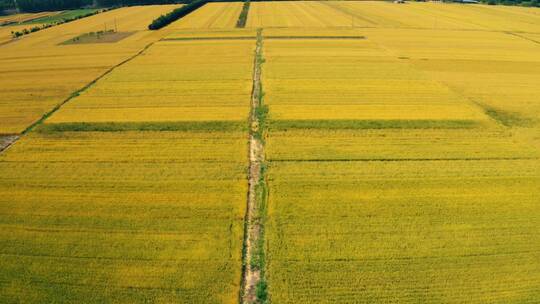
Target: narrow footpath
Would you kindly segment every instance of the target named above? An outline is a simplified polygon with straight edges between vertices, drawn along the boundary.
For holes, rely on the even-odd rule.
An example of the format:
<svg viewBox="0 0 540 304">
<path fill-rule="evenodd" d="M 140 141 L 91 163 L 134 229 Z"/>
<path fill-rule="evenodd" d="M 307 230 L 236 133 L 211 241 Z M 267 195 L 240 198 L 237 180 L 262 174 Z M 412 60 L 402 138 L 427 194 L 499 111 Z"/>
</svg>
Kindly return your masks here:
<svg viewBox="0 0 540 304">
<path fill-rule="evenodd" d="M 240 302 L 244 304 L 253 303 L 266 303 L 266 285 L 264 277 L 264 228 L 265 212 L 266 190 L 264 178 L 264 125 L 265 111 L 262 102 L 261 81 L 261 66 L 263 62 L 262 55 L 262 33 L 260 29 L 257 34 L 257 40 L 254 63 L 252 96 L 251 101 L 249 145 L 249 166 L 247 206 L 245 220 L 244 255 L 242 281 L 242 288 L 240 298 Z"/>
</svg>

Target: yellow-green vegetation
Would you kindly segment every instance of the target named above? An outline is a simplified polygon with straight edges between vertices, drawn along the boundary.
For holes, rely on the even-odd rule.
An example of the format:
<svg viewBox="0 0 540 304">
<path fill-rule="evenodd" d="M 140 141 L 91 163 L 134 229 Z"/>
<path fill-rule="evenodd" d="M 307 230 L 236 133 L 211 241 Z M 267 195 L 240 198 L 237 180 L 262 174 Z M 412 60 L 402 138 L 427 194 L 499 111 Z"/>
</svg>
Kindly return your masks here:
<svg viewBox="0 0 540 304">
<path fill-rule="evenodd" d="M 234 29 L 242 8 L 242 2 L 227 2 L 221 3 L 207 3 L 202 7 L 173 23 L 168 27 L 175 29 Z"/>
<path fill-rule="evenodd" d="M 405 5 L 397 5 L 391 2 L 377 1 L 282 1 L 278 2 L 253 2 L 250 7 L 247 25 L 249 27 L 294 27 L 298 28 L 313 27 L 347 27 L 370 28 L 402 28 L 468 30 L 481 30 L 533 32 L 538 33 L 538 24 L 540 16 L 536 13 L 534 8 L 502 7 L 495 7 L 484 5 L 469 5 L 433 3 L 421 3 L 409 2 Z"/>
<path fill-rule="evenodd" d="M 276 27 L 276 21 L 264 20 L 264 54 L 263 86 L 270 119 L 266 147 L 268 166 L 267 183 L 269 191 L 266 245 L 268 291 L 274 303 L 535 303 L 539 297 L 539 262 L 540 137 L 538 103 L 540 72 L 537 56 L 540 46 L 535 40 L 540 22 L 537 15 L 526 9 L 422 3 L 348 2 L 321 3 L 351 17 L 356 28 L 325 28 L 312 24 L 296 29 Z M 280 2 L 266 5 L 279 12 Z"/>
<path fill-rule="evenodd" d="M 540 80 L 540 59 L 537 55 L 540 49 L 540 45 L 523 38 L 519 34 L 513 35 L 507 33 L 491 32 L 424 31 L 420 30 L 382 31 L 373 30 L 368 36 L 389 48 L 396 56 L 406 57 L 409 64 L 426 73 L 463 95 L 485 107 L 519 114 L 527 118 L 533 119 L 540 116 L 540 104 L 536 101 L 539 89 L 537 84 Z"/>
<path fill-rule="evenodd" d="M 31 22 L 37 20 L 46 18 L 51 17 L 51 18 L 62 13 L 63 12 L 40 12 L 38 13 L 24 13 L 2 16 L 0 16 L 0 26 L 5 26 L 13 24 L 18 24 Z"/>
<path fill-rule="evenodd" d="M 246 162 L 246 141 L 244 132 L 151 132 L 130 131 L 126 132 L 33 132 L 0 156 L 0 206 L 1 246 L 0 302 L 48 303 L 52 302 L 117 303 L 153 302 L 170 303 L 235 303 L 238 295 L 246 188 L 245 174 Z"/>
<path fill-rule="evenodd" d="M 265 44 L 265 54 L 266 62 L 263 73 L 263 81 L 266 94 L 265 101 L 270 108 L 272 120 L 448 120 L 484 121 L 488 118 L 479 107 L 396 57 L 369 39 L 341 39 L 340 37 L 351 33 L 337 30 L 333 32 L 337 38 L 297 39 L 288 38 L 280 39 L 266 39 Z M 318 36 L 313 30 L 310 35 Z M 326 30 L 322 35 L 329 35 Z"/>
<path fill-rule="evenodd" d="M 43 24 L 51 24 L 60 23 L 66 20 L 71 20 L 99 12 L 99 9 L 91 8 L 86 8 L 84 9 L 77 9 L 51 13 L 45 16 L 37 17 L 25 22 L 27 24 L 32 24 L 36 23 Z"/>
<path fill-rule="evenodd" d="M 112 67 L 134 55 L 148 44 L 166 35 L 166 31 L 151 32 L 146 30 L 146 25 L 155 17 L 178 6 L 165 5 L 163 6 L 140 6 L 121 8 L 43 30 L 24 37 L 14 42 L 0 46 L 0 134 L 19 133 L 23 131 L 70 96 L 74 92 L 82 88 Z M 131 36 L 117 43 L 99 44 L 62 45 L 65 41 L 83 34 L 111 29 L 134 32 Z"/>
<path fill-rule="evenodd" d="M 291 162 L 272 163 L 269 172 L 270 188 L 268 238 L 268 264 L 267 275 L 273 303 L 533 303 L 539 298 L 540 265 L 538 261 L 540 216 L 538 205 L 540 194 L 539 162 L 534 160 L 513 160 L 509 161 L 483 160 L 479 161 L 433 161 Z"/>
<path fill-rule="evenodd" d="M 533 8 L 437 3 L 394 3 L 378 1 L 280 1 L 250 3 L 246 28 L 235 29 L 243 3 L 209 3 L 158 31 L 145 30 L 150 21 L 178 6 L 125 7 L 41 31 L 0 46 L 0 135 L 25 132 L 19 141 L 0 154 L 0 303 L 234 303 L 258 297 L 261 303 L 385 303 L 514 304 L 537 303 L 540 296 L 540 155 L 540 14 Z M 115 43 L 61 44 L 86 33 L 112 30 L 135 33 Z M 245 206 L 256 206 L 255 213 L 248 214 Z"/>
<path fill-rule="evenodd" d="M 352 18 L 347 14 L 338 10 L 333 9 L 327 6 L 324 2 L 310 1 L 282 1 L 278 2 L 252 2 L 250 6 L 246 27 L 251 27 L 255 28 L 262 27 L 342 27 L 344 26 L 349 27 L 352 25 Z"/>
<path fill-rule="evenodd" d="M 213 39 L 251 39 L 256 40 L 256 29 L 233 29 L 235 30 L 227 29 L 192 29 L 190 30 L 179 30 L 175 31 L 167 36 L 162 40 L 190 40 Z"/>
<path fill-rule="evenodd" d="M 237 41 L 217 40 L 182 41 L 170 40 L 155 43 L 130 60 L 88 86 L 28 133 L 15 145 L 0 155 L 0 202 L 1 249 L 0 302 L 164 303 L 237 303 L 240 289 L 247 183 L 247 129 L 255 39 Z"/>
<path fill-rule="evenodd" d="M 286 130 L 273 130 L 267 141 L 267 151 L 269 160 L 305 161 L 328 160 L 375 160 L 388 161 L 413 159 L 438 160 L 445 160 L 462 159 L 466 160 L 485 159 L 502 159 L 529 158 L 534 159 L 540 157 L 540 151 L 531 147 L 527 144 L 516 140 L 510 131 L 501 129 L 486 130 L 479 128 L 461 129 L 463 128 L 449 129 L 442 126 L 441 128 L 415 129 L 407 128 L 373 129 L 369 128 L 365 130 L 340 128 L 335 129 L 327 128 L 298 128 Z"/>
<path fill-rule="evenodd" d="M 193 40 L 188 41 L 176 40 L 163 41 L 155 44 L 142 55 L 125 65 L 116 69 L 59 111 L 46 123 L 87 122 L 186 121 L 246 121 L 249 111 L 249 103 L 251 87 L 251 76 L 255 40 L 219 40 Z"/>
</svg>

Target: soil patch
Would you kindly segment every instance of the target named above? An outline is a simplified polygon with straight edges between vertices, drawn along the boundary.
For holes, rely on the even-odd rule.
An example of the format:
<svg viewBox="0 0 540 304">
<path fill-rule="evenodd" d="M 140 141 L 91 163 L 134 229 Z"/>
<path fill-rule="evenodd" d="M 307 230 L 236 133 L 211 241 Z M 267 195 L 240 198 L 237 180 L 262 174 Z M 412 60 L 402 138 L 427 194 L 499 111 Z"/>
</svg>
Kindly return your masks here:
<svg viewBox="0 0 540 304">
<path fill-rule="evenodd" d="M 85 44 L 106 43 L 114 43 L 122 40 L 130 36 L 136 32 L 119 32 L 109 31 L 105 32 L 103 31 L 101 32 L 96 32 L 86 33 L 61 43 L 61 45 Z"/>
</svg>

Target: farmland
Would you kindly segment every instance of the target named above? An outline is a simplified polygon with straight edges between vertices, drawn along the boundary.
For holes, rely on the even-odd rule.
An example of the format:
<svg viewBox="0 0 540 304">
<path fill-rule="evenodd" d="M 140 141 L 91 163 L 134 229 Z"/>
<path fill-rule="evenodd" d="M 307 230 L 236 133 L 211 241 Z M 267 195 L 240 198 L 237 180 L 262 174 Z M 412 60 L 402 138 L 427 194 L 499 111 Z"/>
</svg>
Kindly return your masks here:
<svg viewBox="0 0 540 304">
<path fill-rule="evenodd" d="M 2 201 L 3 229 L 4 258 L 2 267 L 7 270 L 0 281 L 13 283 L 0 287 L 4 301 L 23 295 L 33 301 L 67 301 L 99 303 L 106 301 L 137 302 L 144 301 L 204 303 L 234 303 L 238 297 L 239 290 L 246 186 L 245 177 L 247 140 L 245 134 L 249 105 L 254 40 L 241 43 L 220 40 L 197 43 L 169 40 L 154 44 L 135 59 L 111 72 L 62 108 L 5 154 L 1 160 L 3 176 L 0 192 L 9 194 L 15 185 L 17 193 Z M 36 269 L 28 277 L 15 266 L 22 263 Z M 216 90 L 217 78 L 222 80 L 222 91 Z M 192 56 L 176 57 L 177 52 Z M 215 88 L 209 95 L 209 87 Z"/>
<path fill-rule="evenodd" d="M 242 200 L 245 194 L 245 138 L 241 132 L 182 132 L 57 132 L 37 133 L 22 140 L 0 159 L 2 176 L 0 208 L 2 216 L 2 250 L 0 302 L 83 302 L 87 303 L 120 302 L 167 302 L 232 303 L 237 298 L 240 269 L 243 207 Z"/>
<path fill-rule="evenodd" d="M 172 24 L 169 28 L 178 29 L 229 29 L 234 28 L 238 19 L 242 6 L 242 2 L 225 2 L 221 3 L 210 3 L 206 4 L 201 8 L 193 13 Z"/>
<path fill-rule="evenodd" d="M 0 80 L 3 84 L 0 88 L 0 134 L 20 133 L 37 121 L 45 114 L 61 103 L 73 93 L 104 73 L 109 69 L 134 55 L 151 42 L 158 40 L 165 32 L 155 33 L 146 31 L 146 26 L 154 17 L 171 10 L 172 6 L 125 7 L 33 33 L 14 42 L 1 46 L 0 55 L 1 69 Z M 76 45 L 68 46 L 59 44 L 84 33 L 103 30 L 105 27 L 116 28 L 120 31 L 137 32 L 116 44 L 102 45 Z"/>
<path fill-rule="evenodd" d="M 0 303 L 435 303 L 537 303 L 540 296 L 540 68 L 540 15 L 535 8 L 414 2 L 403 4 L 378 1 L 258 1 L 249 3 L 245 27 L 237 28 L 243 2 L 211 2 L 157 31 L 147 30 L 150 21 L 180 5 L 152 5 L 119 8 L 33 33 L 0 46 Z M 123 35 L 117 40 L 97 43 L 76 37 L 113 29 Z M 45 13 L 35 22 L 57 18 L 57 14 Z"/>
<path fill-rule="evenodd" d="M 254 39 L 240 41 L 218 40 L 190 41 L 170 40 L 157 43 L 146 52 L 126 65 L 119 68 L 105 77 L 93 87 L 80 95 L 74 103 L 69 103 L 48 121 L 52 123 L 100 122 L 175 121 L 245 121 L 248 116 L 254 43 Z"/>
</svg>

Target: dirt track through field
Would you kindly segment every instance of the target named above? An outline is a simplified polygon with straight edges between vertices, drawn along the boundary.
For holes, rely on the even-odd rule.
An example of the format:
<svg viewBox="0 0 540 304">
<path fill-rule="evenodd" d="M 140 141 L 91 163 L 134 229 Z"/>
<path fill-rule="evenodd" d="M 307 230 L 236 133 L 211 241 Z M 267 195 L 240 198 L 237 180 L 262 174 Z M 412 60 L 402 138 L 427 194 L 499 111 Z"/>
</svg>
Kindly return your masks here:
<svg viewBox="0 0 540 304">
<path fill-rule="evenodd" d="M 261 63 L 260 59 L 262 54 L 262 37 L 260 31 L 258 33 L 254 64 L 250 119 L 251 131 L 249 139 L 249 166 L 247 206 L 245 220 L 244 254 L 241 297 L 240 302 L 244 304 L 253 303 L 258 303 L 257 294 L 257 287 L 261 279 L 262 272 L 260 268 L 255 265 L 254 260 L 259 253 L 261 242 L 261 233 L 264 228 L 260 214 L 261 208 L 261 204 L 258 187 L 262 179 L 262 164 L 264 161 L 264 144 L 261 138 L 255 135 L 261 126 L 256 110 L 261 104 L 261 86 L 260 82 L 261 76 Z"/>
</svg>

